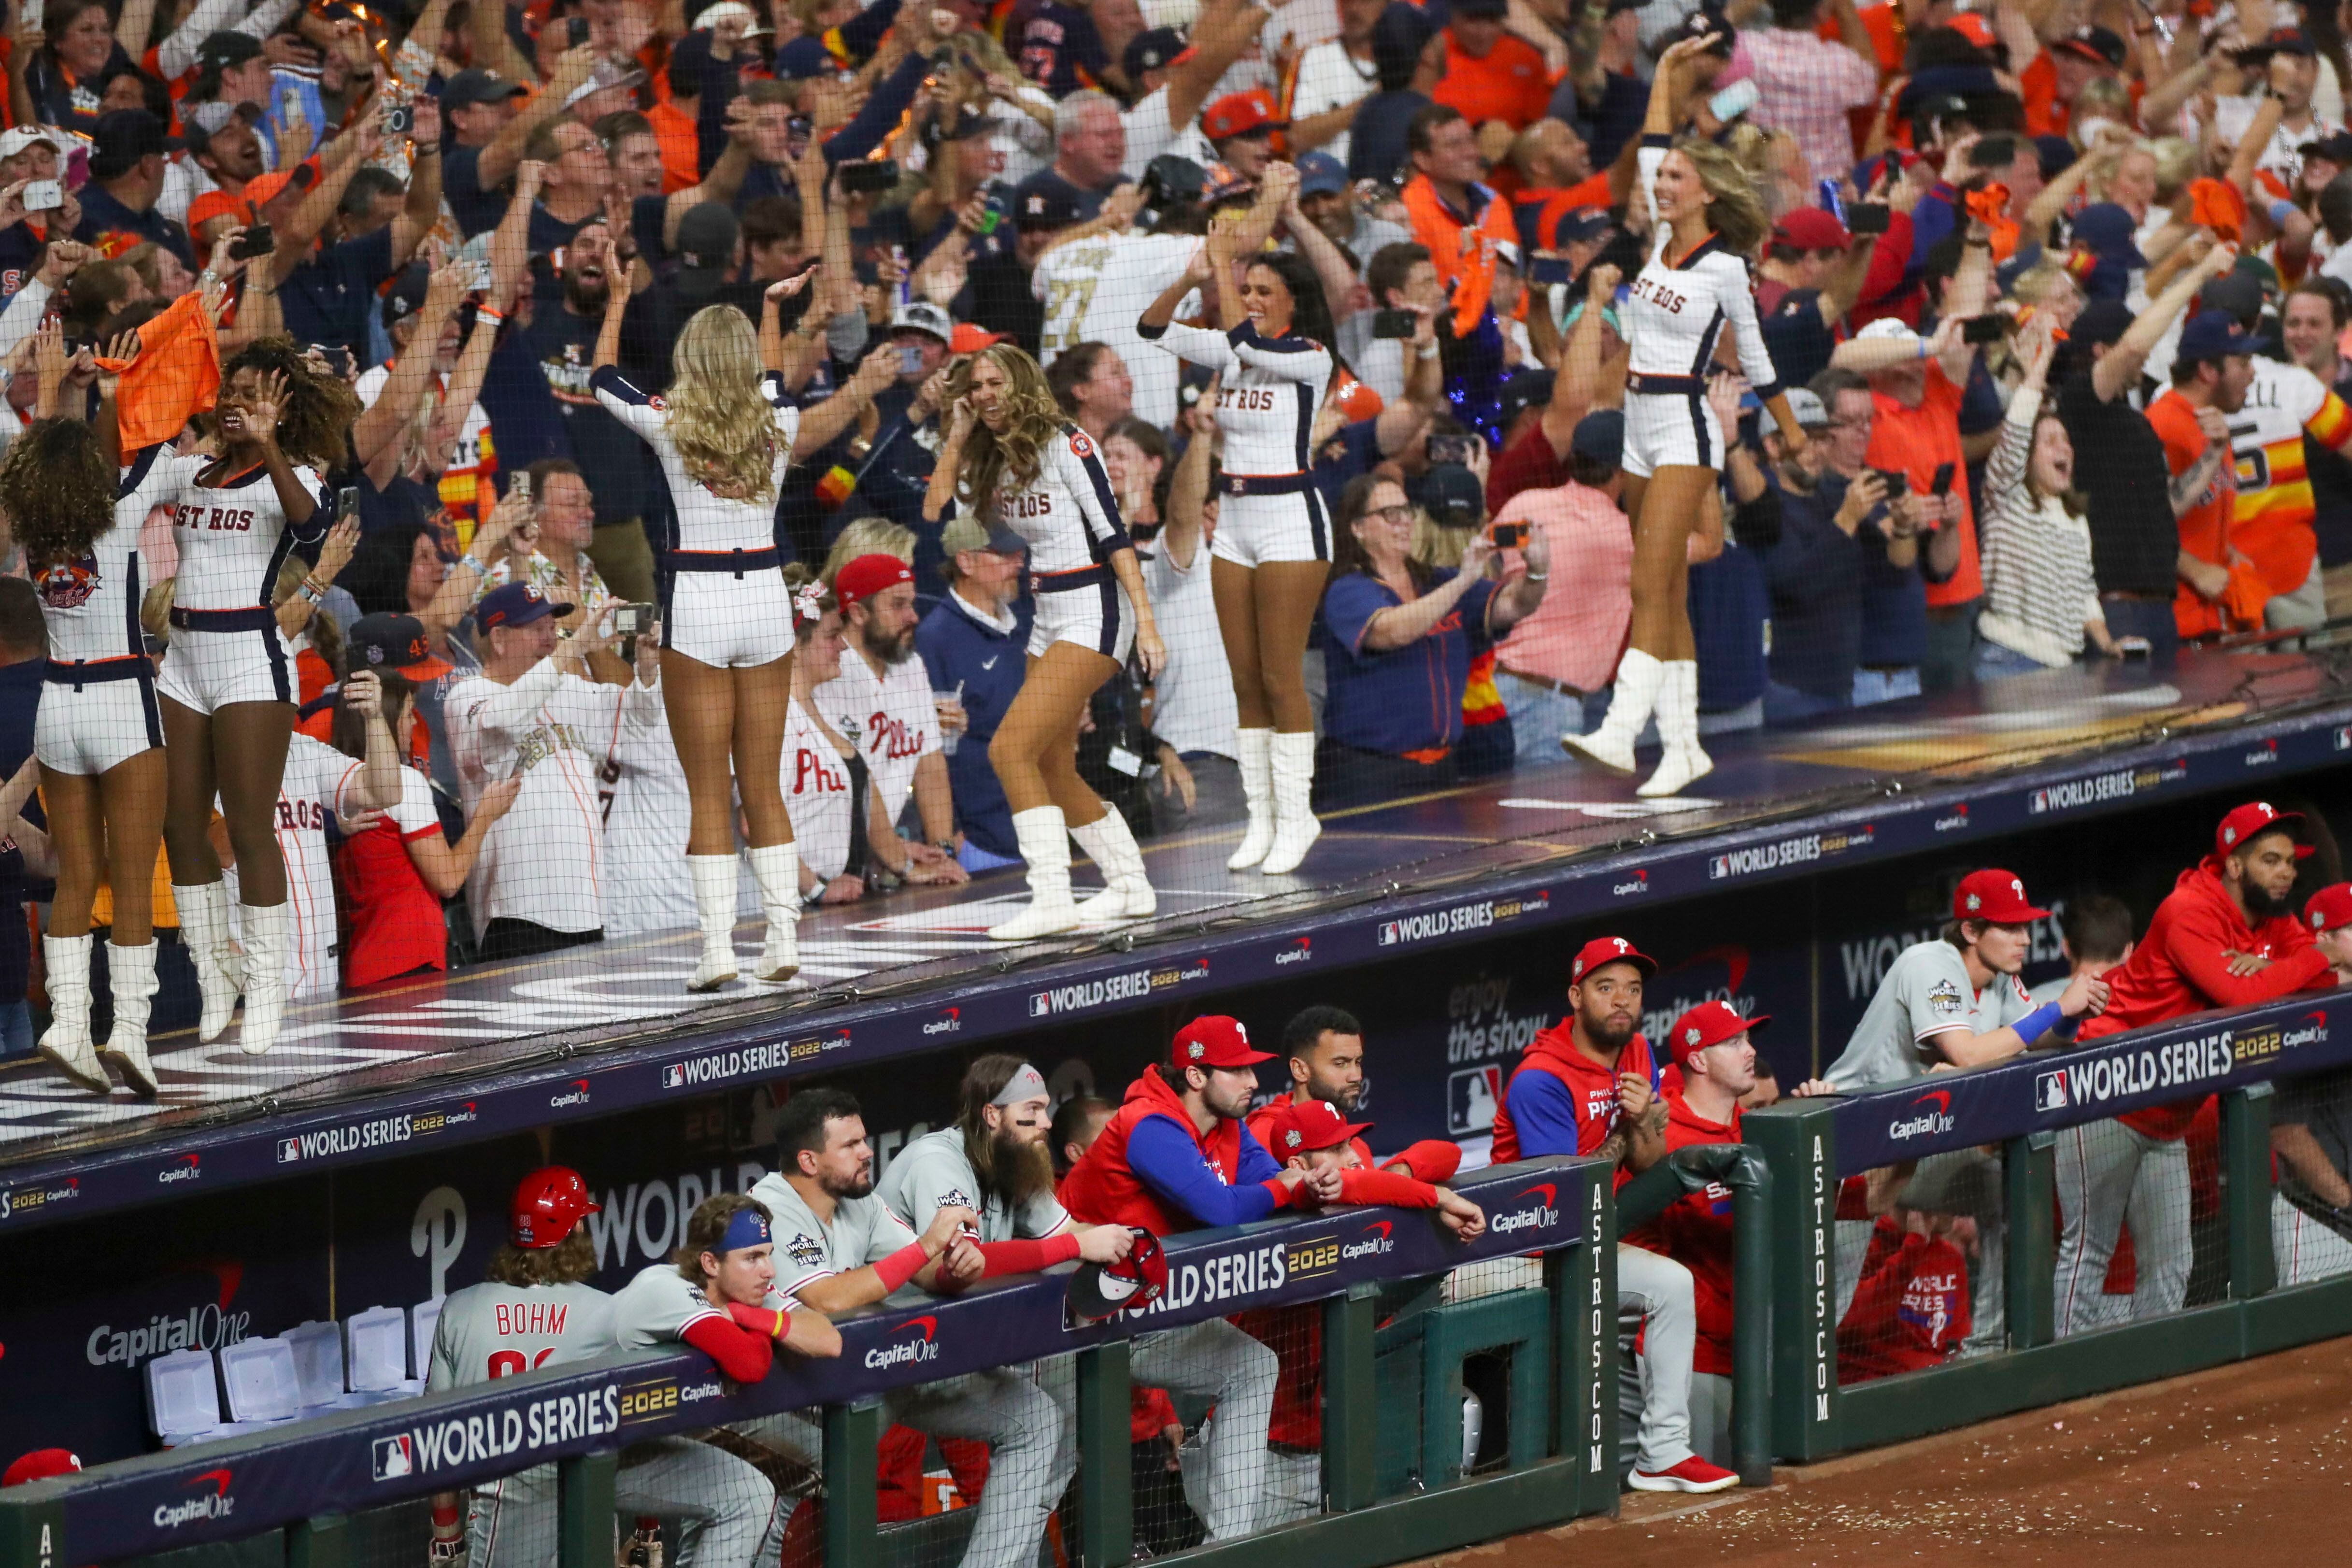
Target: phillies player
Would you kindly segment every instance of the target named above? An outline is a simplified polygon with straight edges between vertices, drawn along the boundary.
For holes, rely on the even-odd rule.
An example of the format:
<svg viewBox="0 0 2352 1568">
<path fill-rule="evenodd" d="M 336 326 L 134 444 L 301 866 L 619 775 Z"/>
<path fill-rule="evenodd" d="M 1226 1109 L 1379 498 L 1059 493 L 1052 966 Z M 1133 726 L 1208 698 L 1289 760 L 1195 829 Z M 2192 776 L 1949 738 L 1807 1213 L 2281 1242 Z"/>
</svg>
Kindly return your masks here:
<svg viewBox="0 0 2352 1568">
<path fill-rule="evenodd" d="M 1277 1136 L 1290 1110 L 1312 1104 L 1328 1104 L 1344 1116 L 1355 1113 L 1366 1090 L 1364 1029 L 1355 1016 L 1338 1007 L 1318 1005 L 1300 1010 L 1284 1028 L 1283 1042 L 1292 1089 L 1287 1098 L 1270 1103 L 1247 1118 L 1248 1130 L 1278 1162 L 1286 1162 L 1299 1146 L 1277 1147 Z M 1457 1172 L 1461 1156 L 1460 1146 L 1450 1140 L 1423 1140 L 1384 1161 L 1377 1161 L 1360 1138 L 1353 1144 L 1359 1165 L 1402 1173 L 1423 1183 L 1445 1182 Z"/>
<path fill-rule="evenodd" d="M 1604 937 L 1589 942 L 1571 962 L 1569 1020 L 1538 1035 L 1514 1070 L 1494 1122 L 1493 1158 L 1496 1163 L 1552 1154 L 1606 1156 L 1620 1164 L 1620 1180 L 1647 1169 L 1664 1155 L 1665 1110 L 1655 1099 L 1658 1072 L 1648 1043 L 1636 1032 L 1645 979 L 1656 971 L 1656 963 L 1622 938 Z M 1693 1277 L 1685 1265 L 1650 1251 L 1621 1245 L 1617 1257 L 1619 1305 L 1637 1309 L 1644 1324 L 1637 1352 L 1643 1394 L 1638 1457 L 1629 1479 L 1635 1490 L 1714 1492 L 1735 1486 L 1738 1477 L 1696 1454 L 1691 1447 L 1689 1406 L 1696 1325 Z"/>
<path fill-rule="evenodd" d="M 2352 1271 L 2352 1069 L 2337 1069 L 2281 1081 L 2272 1114 L 2271 1145 L 2278 1178 L 2272 1209 L 2273 1253 L 2279 1284 L 2294 1284 Z M 2352 884 L 2337 883 L 2319 889 L 2305 904 L 2305 918 L 2315 945 L 2327 958 L 2339 984 L 2352 978 Z"/>
<path fill-rule="evenodd" d="M 2105 976 L 2113 993 L 2106 1010 L 2080 1031 L 2085 1041 L 2214 1007 L 2243 1007 L 2337 983 L 2329 961 L 2288 904 L 2300 858 L 2311 852 L 2299 839 L 2303 817 L 2256 800 L 2231 810 L 2217 827 L 2213 852 L 2180 874 L 2129 960 Z M 2124 1222 L 2131 1221 L 2137 1275 L 2132 1310 L 2134 1320 L 2178 1311 L 2184 1302 L 2192 1259 L 2189 1171 L 2184 1136 L 2209 1096 L 2196 1097 L 2062 1131 L 2056 1149 L 2056 1177 L 2063 1218 L 2055 1286 L 2058 1331 L 2068 1334 L 2094 1326 L 2107 1270 Z"/>
<path fill-rule="evenodd" d="M 1856 1289 L 1838 1327 L 1838 1375 L 1842 1385 L 1942 1364 L 1972 1332 L 1968 1259 L 1946 1232 L 1950 1221 L 1906 1208 L 1877 1219 L 1857 1273 Z"/>
</svg>

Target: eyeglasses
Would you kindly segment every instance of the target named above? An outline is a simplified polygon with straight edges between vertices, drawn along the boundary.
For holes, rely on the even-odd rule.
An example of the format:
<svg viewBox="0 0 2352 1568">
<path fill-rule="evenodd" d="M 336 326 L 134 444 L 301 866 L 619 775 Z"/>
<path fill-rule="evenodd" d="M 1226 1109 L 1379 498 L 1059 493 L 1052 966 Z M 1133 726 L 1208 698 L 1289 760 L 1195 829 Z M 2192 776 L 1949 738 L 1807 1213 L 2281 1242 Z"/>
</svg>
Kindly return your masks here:
<svg viewBox="0 0 2352 1568">
<path fill-rule="evenodd" d="M 1412 517 L 1412 508 L 1407 504 L 1388 507 L 1369 509 L 1363 515 L 1366 521 L 1376 520 L 1398 525 L 1409 523 Z"/>
</svg>

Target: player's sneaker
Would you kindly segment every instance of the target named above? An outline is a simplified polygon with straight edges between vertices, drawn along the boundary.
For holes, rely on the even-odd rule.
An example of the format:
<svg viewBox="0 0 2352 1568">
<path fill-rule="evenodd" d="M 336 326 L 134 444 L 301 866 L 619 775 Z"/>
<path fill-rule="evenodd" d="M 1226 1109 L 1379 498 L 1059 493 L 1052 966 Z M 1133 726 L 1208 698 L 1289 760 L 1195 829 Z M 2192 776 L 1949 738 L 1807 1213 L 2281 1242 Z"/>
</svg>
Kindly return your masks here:
<svg viewBox="0 0 2352 1568">
<path fill-rule="evenodd" d="M 1632 1472 L 1629 1483 L 1633 1489 L 1658 1492 L 1713 1493 L 1738 1486 L 1739 1479 L 1737 1473 L 1714 1465 L 1695 1454 L 1684 1461 L 1662 1472 L 1646 1472 L 1637 1468 Z"/>
</svg>

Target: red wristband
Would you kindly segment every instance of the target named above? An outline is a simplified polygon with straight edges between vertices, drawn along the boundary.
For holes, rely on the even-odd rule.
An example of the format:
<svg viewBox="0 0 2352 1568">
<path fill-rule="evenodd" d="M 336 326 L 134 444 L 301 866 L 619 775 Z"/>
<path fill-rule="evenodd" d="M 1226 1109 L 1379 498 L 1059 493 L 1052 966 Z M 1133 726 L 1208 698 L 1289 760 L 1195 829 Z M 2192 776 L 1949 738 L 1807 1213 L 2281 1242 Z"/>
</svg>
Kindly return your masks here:
<svg viewBox="0 0 2352 1568">
<path fill-rule="evenodd" d="M 904 1286 L 931 1260 L 920 1243 L 917 1241 L 873 1265 L 885 1287 L 886 1295 L 896 1291 Z"/>
</svg>

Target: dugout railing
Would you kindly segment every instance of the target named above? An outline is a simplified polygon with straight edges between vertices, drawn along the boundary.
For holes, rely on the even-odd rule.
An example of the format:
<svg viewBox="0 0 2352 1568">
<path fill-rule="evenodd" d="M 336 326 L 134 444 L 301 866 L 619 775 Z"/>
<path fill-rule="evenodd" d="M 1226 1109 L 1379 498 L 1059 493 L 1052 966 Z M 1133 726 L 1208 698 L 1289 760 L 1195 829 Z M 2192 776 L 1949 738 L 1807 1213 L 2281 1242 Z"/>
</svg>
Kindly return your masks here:
<svg viewBox="0 0 2352 1568">
<path fill-rule="evenodd" d="M 1788 1100 L 1744 1117 L 1745 1139 L 1771 1169 L 1772 1230 L 1780 1265 L 1772 1285 L 1772 1448 L 1792 1462 L 1880 1445 L 2258 1355 L 2352 1331 L 2352 1271 L 2282 1288 L 2273 1252 L 2273 1108 L 2281 1089 L 2344 1096 L 2352 1070 L 2352 996 L 2312 992 L 2248 1011 L 2212 1013 L 1975 1071 L 1942 1073 L 1855 1096 Z M 2066 1204 L 2060 1192 L 2058 1143 L 2094 1129 L 2108 1138 L 2118 1115 L 2208 1096 L 2218 1100 L 2218 1137 L 2187 1139 L 2195 1213 L 2167 1215 L 2142 1188 L 2136 1276 L 2179 1267 L 2189 1279 L 2179 1307 L 2153 1311 L 2109 1295 L 2107 1314 L 2062 1319 L 2056 1296 Z M 1876 1208 L 1891 1225 L 1932 1230 L 1967 1217 L 1966 1245 L 1990 1250 L 1988 1218 L 2002 1237 L 1999 1258 L 1965 1258 L 1977 1301 L 1997 1290 L 2000 1320 L 1989 1343 L 1957 1342 L 1938 1365 L 1856 1374 L 1864 1329 L 1853 1315 L 1859 1224 L 1888 1237 Z M 1889 1303 L 1916 1342 L 1938 1300 L 1927 1290 Z M 1976 1190 L 1922 1175 L 1955 1160 L 1976 1167 Z M 2161 1257 L 2177 1235 L 2188 1237 L 2193 1258 Z M 2086 1185 L 2077 1158 L 2068 1184 L 2077 1203 Z"/>
<path fill-rule="evenodd" d="M 1614 1508 L 1618 1493 L 1613 1316 L 1615 1213 L 1610 1168 L 1600 1162 L 1553 1158 L 1488 1169 L 1454 1184 L 1487 1213 L 1486 1234 L 1465 1245 L 1423 1211 L 1355 1207 L 1171 1239 L 1169 1292 L 1147 1312 L 1085 1324 L 1067 1314 L 1065 1271 L 978 1288 L 966 1295 L 844 1317 L 842 1355 L 819 1362 L 784 1356 L 760 1384 L 730 1384 L 698 1352 L 626 1353 L 111 1463 L 0 1493 L 0 1568 L 82 1568 L 155 1558 L 209 1568 L 423 1568 L 427 1498 L 553 1466 L 558 1568 L 614 1568 L 616 1485 L 633 1445 L 717 1432 L 789 1411 L 815 1413 L 823 1450 L 808 1489 L 819 1496 L 822 1568 L 952 1563 L 961 1542 L 877 1522 L 877 1447 L 891 1391 L 981 1370 L 1074 1355 L 1078 1472 L 1036 1560 L 1113 1568 L 1135 1555 L 1129 1454 L 1129 1351 L 1139 1336 L 1254 1310 L 1313 1313 L 1321 1332 L 1321 1500 L 1313 1517 L 1176 1554 L 1217 1568 L 1285 1568 L 1304 1553 L 1350 1565 L 1395 1562 Z M 1540 1288 L 1512 1292 L 1538 1329 L 1516 1337 L 1519 1363 L 1504 1461 L 1466 1470 L 1458 1431 L 1432 1442 L 1423 1417 L 1461 1421 L 1444 1399 L 1402 1400 L 1393 1386 L 1408 1361 L 1454 1388 L 1461 1372 L 1430 1361 L 1431 1348 L 1485 1342 L 1447 1330 L 1450 1316 L 1492 1312 L 1496 1296 L 1451 1303 L 1438 1283 L 1465 1264 L 1540 1257 Z M 1382 1456 L 1448 1453 L 1451 1462 L 1392 1464 Z M 1382 1350 L 1412 1324 L 1410 1355 Z"/>
</svg>

